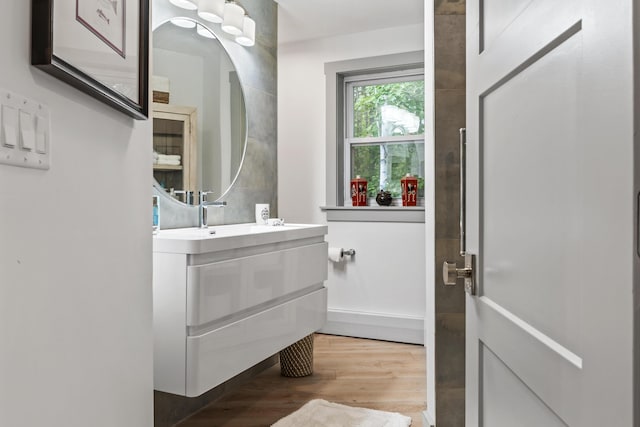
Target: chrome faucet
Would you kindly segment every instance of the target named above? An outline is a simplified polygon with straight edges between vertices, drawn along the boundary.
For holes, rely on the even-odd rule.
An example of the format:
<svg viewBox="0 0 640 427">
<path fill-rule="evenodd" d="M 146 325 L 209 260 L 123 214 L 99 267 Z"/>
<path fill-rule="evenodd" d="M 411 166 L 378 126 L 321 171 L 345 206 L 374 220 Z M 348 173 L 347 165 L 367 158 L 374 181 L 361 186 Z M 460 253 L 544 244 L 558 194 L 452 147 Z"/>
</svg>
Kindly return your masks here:
<svg viewBox="0 0 640 427">
<path fill-rule="evenodd" d="M 215 207 L 222 208 L 226 206 L 226 201 L 207 201 L 207 196 L 214 192 L 206 191 L 199 191 L 199 228 L 207 228 L 208 226 L 207 211 L 208 207 Z"/>
<path fill-rule="evenodd" d="M 184 203 L 190 205 L 192 204 L 193 191 L 185 190 L 175 190 L 174 193 L 177 196 L 184 196 Z"/>
</svg>

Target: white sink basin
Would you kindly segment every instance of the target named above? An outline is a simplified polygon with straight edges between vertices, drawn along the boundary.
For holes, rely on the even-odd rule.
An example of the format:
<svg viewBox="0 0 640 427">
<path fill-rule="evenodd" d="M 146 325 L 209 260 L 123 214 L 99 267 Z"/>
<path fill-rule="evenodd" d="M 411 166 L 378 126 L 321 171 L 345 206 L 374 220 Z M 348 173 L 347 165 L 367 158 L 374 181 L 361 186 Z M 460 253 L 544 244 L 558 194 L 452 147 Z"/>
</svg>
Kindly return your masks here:
<svg viewBox="0 0 640 427">
<path fill-rule="evenodd" d="M 198 228 L 187 228 L 160 230 L 153 238 L 153 248 L 154 252 L 195 254 L 225 250 L 287 241 L 318 236 L 324 236 L 327 232 L 327 226 L 323 225 L 297 224 L 286 224 L 281 226 L 259 225 L 252 223 L 240 224 L 213 226 L 204 229 Z"/>
</svg>

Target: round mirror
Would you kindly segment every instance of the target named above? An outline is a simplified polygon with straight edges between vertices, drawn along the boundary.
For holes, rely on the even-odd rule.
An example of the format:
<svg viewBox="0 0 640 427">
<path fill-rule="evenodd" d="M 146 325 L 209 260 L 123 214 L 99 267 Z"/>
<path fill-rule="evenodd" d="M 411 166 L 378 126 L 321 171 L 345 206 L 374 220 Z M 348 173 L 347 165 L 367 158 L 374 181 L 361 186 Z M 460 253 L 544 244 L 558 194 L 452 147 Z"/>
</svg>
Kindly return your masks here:
<svg viewBox="0 0 640 427">
<path fill-rule="evenodd" d="M 235 68 L 228 54 L 212 32 L 199 22 L 188 18 L 174 18 L 154 29 L 153 34 L 153 137 L 154 161 L 153 170 L 155 185 L 177 200 L 191 204 L 197 203 L 197 191 L 211 191 L 210 200 L 222 197 L 238 177 L 246 146 L 247 123 L 243 91 Z"/>
</svg>

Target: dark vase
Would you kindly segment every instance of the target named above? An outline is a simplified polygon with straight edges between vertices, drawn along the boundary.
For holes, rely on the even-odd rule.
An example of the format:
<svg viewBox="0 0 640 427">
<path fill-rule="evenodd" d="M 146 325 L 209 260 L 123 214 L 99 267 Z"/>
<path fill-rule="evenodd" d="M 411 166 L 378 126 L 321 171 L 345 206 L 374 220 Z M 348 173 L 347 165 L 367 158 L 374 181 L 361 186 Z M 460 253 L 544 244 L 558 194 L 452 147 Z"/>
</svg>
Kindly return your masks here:
<svg viewBox="0 0 640 427">
<path fill-rule="evenodd" d="M 382 190 L 380 190 L 377 194 L 376 198 L 376 202 L 381 206 L 387 206 L 391 205 L 392 201 L 392 197 L 390 192 Z"/>
</svg>

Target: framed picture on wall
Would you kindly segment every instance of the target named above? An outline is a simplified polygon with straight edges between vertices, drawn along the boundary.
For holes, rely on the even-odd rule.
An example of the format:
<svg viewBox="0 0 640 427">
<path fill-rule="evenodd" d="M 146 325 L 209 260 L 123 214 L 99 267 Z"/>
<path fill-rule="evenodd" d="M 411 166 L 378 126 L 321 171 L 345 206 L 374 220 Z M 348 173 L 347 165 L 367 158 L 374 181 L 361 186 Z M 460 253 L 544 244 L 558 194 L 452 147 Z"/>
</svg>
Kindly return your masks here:
<svg viewBox="0 0 640 427">
<path fill-rule="evenodd" d="M 32 0 L 32 29 L 31 64 L 135 119 L 148 119 L 149 19 L 149 0 L 86 0 L 64 1 L 42 0 Z"/>
<path fill-rule="evenodd" d="M 125 51 L 126 27 L 125 0 L 76 0 L 76 20 L 81 23 L 101 40 L 124 58 L 126 58 Z"/>
</svg>

